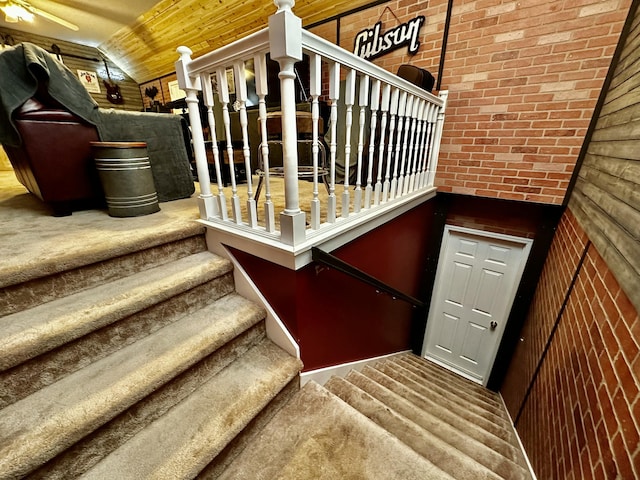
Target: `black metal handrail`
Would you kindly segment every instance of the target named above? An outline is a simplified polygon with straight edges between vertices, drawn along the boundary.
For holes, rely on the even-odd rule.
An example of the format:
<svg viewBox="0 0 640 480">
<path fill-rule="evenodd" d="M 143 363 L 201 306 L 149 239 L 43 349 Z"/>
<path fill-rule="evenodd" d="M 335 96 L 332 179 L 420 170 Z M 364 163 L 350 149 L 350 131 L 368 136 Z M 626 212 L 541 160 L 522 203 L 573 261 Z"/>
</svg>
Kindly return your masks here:
<svg viewBox="0 0 640 480">
<path fill-rule="evenodd" d="M 420 300 L 412 296 L 406 294 L 388 285 L 382 281 L 345 262 L 337 257 L 316 247 L 312 247 L 312 259 L 327 266 L 350 276 L 356 279 L 373 286 L 376 290 L 384 292 L 390 295 L 395 299 L 403 300 L 418 308 L 426 308 L 426 304 Z"/>
</svg>

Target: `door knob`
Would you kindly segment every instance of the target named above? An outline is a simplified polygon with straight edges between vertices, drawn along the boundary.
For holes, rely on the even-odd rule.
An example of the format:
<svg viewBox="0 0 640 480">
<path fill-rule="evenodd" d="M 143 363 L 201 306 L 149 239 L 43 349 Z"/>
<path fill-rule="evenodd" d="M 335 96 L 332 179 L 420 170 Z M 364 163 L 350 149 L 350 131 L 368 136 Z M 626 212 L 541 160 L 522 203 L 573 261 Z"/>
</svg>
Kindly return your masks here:
<svg viewBox="0 0 640 480">
<path fill-rule="evenodd" d="M 491 320 L 490 325 L 491 330 L 495 330 L 497 326 L 498 325 L 496 321 L 492 321 Z"/>
</svg>

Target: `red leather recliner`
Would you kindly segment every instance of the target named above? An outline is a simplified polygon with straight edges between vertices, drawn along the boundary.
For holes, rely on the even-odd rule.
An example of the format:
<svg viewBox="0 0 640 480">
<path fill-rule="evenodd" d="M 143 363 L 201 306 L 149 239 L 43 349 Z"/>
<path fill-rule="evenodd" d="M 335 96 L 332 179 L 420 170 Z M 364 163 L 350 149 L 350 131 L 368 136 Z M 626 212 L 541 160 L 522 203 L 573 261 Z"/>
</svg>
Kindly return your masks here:
<svg viewBox="0 0 640 480">
<path fill-rule="evenodd" d="M 52 99 L 40 99 L 33 97 L 25 102 L 14 114 L 14 123 L 23 141 L 19 147 L 7 145 L 3 146 L 19 180 L 28 190 L 53 208 L 54 215 L 59 216 L 69 215 L 73 210 L 104 205 L 104 196 L 91 151 L 90 142 L 99 140 L 96 128 L 65 109 Z"/>
<path fill-rule="evenodd" d="M 0 140 L 15 170 L 17 178 L 28 190 L 53 207 L 55 215 L 68 215 L 75 209 L 89 208 L 106 203 L 90 147 L 92 141 L 115 142 L 145 142 L 155 186 L 160 203 L 190 197 L 195 191 L 193 175 L 189 162 L 190 140 L 186 123 L 181 116 L 98 108 L 97 104 L 78 79 L 76 75 L 41 48 L 28 42 L 0 51 Z"/>
</svg>

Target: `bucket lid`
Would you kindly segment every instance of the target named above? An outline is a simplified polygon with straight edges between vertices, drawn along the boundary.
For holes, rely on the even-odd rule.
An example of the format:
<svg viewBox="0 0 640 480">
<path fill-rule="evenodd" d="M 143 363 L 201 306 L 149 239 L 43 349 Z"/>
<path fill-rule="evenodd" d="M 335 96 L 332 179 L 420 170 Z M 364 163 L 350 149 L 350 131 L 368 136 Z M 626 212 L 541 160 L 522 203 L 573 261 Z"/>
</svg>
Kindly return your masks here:
<svg viewBox="0 0 640 480">
<path fill-rule="evenodd" d="M 147 146 L 147 142 L 90 142 L 91 147 L 115 148 L 141 148 Z"/>
</svg>

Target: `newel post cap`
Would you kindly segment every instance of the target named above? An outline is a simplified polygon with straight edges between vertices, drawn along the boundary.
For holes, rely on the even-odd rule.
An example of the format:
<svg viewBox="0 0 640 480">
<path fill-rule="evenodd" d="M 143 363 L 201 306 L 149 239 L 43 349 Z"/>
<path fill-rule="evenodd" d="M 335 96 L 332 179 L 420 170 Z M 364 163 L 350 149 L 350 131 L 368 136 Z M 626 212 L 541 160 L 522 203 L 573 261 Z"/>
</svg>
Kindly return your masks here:
<svg viewBox="0 0 640 480">
<path fill-rule="evenodd" d="M 269 17 L 270 54 L 273 59 L 288 59 L 294 61 L 298 61 L 302 59 L 302 20 L 291 11 L 294 1 L 292 0 L 275 0 L 276 5 L 279 7 L 278 11 Z"/>
<path fill-rule="evenodd" d="M 285 10 L 287 10 L 291 11 L 291 10 L 295 4 L 295 0 L 274 0 L 274 4 L 278 7 L 278 12 Z"/>
<path fill-rule="evenodd" d="M 179 58 L 175 63 L 176 74 L 179 86 L 179 87 L 184 90 L 190 89 L 201 90 L 199 77 L 194 78 L 190 77 L 187 67 L 192 62 L 191 56 L 192 50 L 185 46 L 179 46 L 176 52 L 180 54 Z"/>
</svg>

